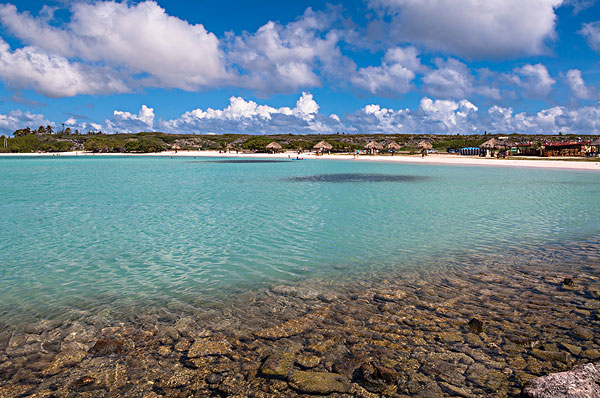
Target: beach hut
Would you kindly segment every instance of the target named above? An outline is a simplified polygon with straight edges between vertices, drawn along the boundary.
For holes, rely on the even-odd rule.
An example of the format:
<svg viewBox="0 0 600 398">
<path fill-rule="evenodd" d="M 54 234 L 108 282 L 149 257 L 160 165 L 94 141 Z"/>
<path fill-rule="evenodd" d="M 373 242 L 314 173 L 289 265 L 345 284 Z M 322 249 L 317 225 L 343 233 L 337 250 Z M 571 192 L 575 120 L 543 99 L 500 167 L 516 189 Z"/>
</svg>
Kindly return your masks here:
<svg viewBox="0 0 600 398">
<path fill-rule="evenodd" d="M 395 152 L 401 149 L 401 146 L 395 141 L 391 141 L 386 145 L 386 149 L 392 153 L 392 157 L 393 156 Z"/>
<path fill-rule="evenodd" d="M 429 141 L 423 140 L 417 144 L 417 147 L 422 149 L 425 150 L 429 150 L 433 148 L 431 143 Z"/>
<path fill-rule="evenodd" d="M 326 151 L 329 152 L 330 152 L 333 147 L 332 145 L 325 141 L 321 141 L 312 147 L 316 151 L 317 155 L 320 154 L 321 154 Z"/>
<path fill-rule="evenodd" d="M 597 138 L 589 143 L 588 145 L 591 149 L 592 156 L 598 156 L 599 153 L 600 155 L 600 138 Z"/>
<path fill-rule="evenodd" d="M 482 152 L 485 151 L 486 156 L 493 156 L 493 151 L 498 149 L 502 146 L 500 141 L 495 138 L 493 138 L 489 140 L 480 145 L 479 147 Z"/>
<path fill-rule="evenodd" d="M 282 150 L 282 146 L 279 143 L 275 142 L 270 142 L 266 147 L 267 150 L 272 152 L 273 154 Z"/>
<path fill-rule="evenodd" d="M 370 142 L 366 144 L 364 148 L 372 155 L 381 150 L 383 150 L 383 145 L 375 141 L 370 141 Z"/>
<path fill-rule="evenodd" d="M 423 140 L 417 144 L 417 147 L 421 149 L 421 155 L 424 156 L 426 155 L 428 150 L 432 149 L 432 145 L 429 141 Z"/>
</svg>

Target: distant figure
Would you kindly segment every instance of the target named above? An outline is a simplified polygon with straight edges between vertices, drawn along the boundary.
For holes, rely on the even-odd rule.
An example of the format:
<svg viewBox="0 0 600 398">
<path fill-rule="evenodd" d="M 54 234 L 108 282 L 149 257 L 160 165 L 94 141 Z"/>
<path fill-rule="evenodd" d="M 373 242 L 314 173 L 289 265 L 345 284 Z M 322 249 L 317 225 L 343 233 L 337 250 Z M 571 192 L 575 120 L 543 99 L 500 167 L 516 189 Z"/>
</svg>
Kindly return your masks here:
<svg viewBox="0 0 600 398">
<path fill-rule="evenodd" d="M 358 148 L 356 151 L 355 158 L 358 159 L 360 154 L 360 150 Z"/>
<path fill-rule="evenodd" d="M 424 148 L 421 152 L 421 157 L 424 158 L 426 153 L 425 149 Z"/>
</svg>

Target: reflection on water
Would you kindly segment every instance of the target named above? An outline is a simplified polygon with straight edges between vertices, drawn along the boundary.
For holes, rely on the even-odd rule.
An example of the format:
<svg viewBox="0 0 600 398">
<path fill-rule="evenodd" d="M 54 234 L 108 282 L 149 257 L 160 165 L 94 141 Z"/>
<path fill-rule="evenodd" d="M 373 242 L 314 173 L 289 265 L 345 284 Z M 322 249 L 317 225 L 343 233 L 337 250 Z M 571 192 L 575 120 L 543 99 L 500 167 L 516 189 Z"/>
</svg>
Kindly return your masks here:
<svg viewBox="0 0 600 398">
<path fill-rule="evenodd" d="M 424 181 L 432 179 L 428 177 L 409 175 L 395 175 L 366 173 L 341 173 L 339 174 L 324 174 L 292 177 L 286 178 L 285 181 L 292 182 L 306 182 L 317 183 L 321 182 L 328 183 L 352 183 L 375 182 L 411 182 Z"/>
</svg>

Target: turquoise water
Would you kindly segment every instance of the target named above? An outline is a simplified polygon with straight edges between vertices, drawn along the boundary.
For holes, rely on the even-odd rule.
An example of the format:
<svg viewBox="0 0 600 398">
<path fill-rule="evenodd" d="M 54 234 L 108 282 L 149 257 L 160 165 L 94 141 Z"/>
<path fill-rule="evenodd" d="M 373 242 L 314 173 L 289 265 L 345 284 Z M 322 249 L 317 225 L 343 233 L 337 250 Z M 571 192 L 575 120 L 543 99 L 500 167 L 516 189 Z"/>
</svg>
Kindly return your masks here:
<svg viewBox="0 0 600 398">
<path fill-rule="evenodd" d="M 597 172 L 517 168 L 465 167 L 318 160 L 246 163 L 211 159 L 136 157 L 0 158 L 0 317 L 11 319 L 25 313 L 39 317 L 73 308 L 100 310 L 104 307 L 159 300 L 193 301 L 196 297 L 221 297 L 270 284 L 316 278 L 335 281 L 370 272 L 414 266 L 426 267 L 436 259 L 471 253 L 497 253 L 538 247 L 560 241 L 597 241 L 600 234 L 600 176 Z"/>
</svg>

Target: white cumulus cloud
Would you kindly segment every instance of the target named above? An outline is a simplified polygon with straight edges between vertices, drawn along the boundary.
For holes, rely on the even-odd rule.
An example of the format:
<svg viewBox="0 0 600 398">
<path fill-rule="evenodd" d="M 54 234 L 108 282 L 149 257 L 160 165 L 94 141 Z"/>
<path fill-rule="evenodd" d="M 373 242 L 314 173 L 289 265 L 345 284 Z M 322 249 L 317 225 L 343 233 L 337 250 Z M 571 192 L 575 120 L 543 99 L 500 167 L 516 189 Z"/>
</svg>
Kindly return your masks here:
<svg viewBox="0 0 600 398">
<path fill-rule="evenodd" d="M 572 69 L 567 72 L 566 77 L 566 81 L 574 96 L 579 99 L 590 99 L 593 95 L 593 90 L 586 86 L 584 79 L 582 77 L 581 71 L 577 69 Z"/>
<path fill-rule="evenodd" d="M 593 49 L 600 52 L 600 21 L 596 21 L 589 23 L 585 23 L 579 33 L 587 40 L 589 46 Z"/>
<path fill-rule="evenodd" d="M 353 62 L 343 56 L 338 46 L 340 35 L 338 31 L 329 28 L 333 16 L 322 12 L 315 12 L 309 8 L 298 20 L 284 25 L 270 21 L 253 33 L 246 32 L 236 37 L 230 36 L 230 43 L 228 47 L 228 60 L 243 71 L 236 84 L 254 89 L 261 93 L 266 94 L 295 91 L 299 89 L 320 86 L 324 78 L 328 76 L 343 75 L 344 71 L 355 67 Z"/>
<path fill-rule="evenodd" d="M 525 96 L 532 98 L 544 98 L 548 96 L 552 90 L 553 86 L 556 82 L 550 75 L 546 67 L 541 64 L 528 64 L 514 69 L 514 73 L 508 77 L 512 82 L 523 89 Z"/>
<path fill-rule="evenodd" d="M 561 5 L 564 0 L 432 0 L 428 1 L 414 0 L 369 0 L 368 4 L 373 8 L 383 11 L 392 16 L 392 39 L 399 41 L 415 41 L 423 44 L 432 49 L 452 53 L 471 58 L 498 57 L 508 57 L 526 54 L 540 54 L 546 51 L 546 40 L 555 38 L 555 8 Z"/>
<path fill-rule="evenodd" d="M 416 48 L 412 47 L 401 48 L 396 47 L 390 49 L 386 52 L 383 60 L 381 66 L 370 66 L 358 69 L 355 75 L 350 78 L 351 82 L 358 88 L 375 95 L 390 96 L 407 93 L 412 89 L 412 82 L 416 76 L 416 72 L 423 70 Z"/>
<path fill-rule="evenodd" d="M 222 109 L 196 109 L 185 113 L 178 118 L 166 121 L 161 121 L 161 127 L 167 131 L 180 132 L 216 133 L 237 132 L 253 133 L 324 132 L 333 132 L 342 127 L 338 116 L 334 114 L 327 116 L 318 113 L 319 106 L 310 93 L 304 92 L 293 108 L 287 107 L 276 108 L 266 105 L 260 105 L 253 101 L 244 99 L 240 97 L 231 97 L 229 105 Z"/>
<path fill-rule="evenodd" d="M 459 99 L 471 96 L 475 94 L 494 99 L 500 99 L 500 90 L 487 84 L 478 82 L 467 65 L 455 59 L 451 58 L 444 60 L 441 58 L 437 58 L 433 61 L 438 69 L 429 70 L 422 79 L 424 84 L 423 88 L 425 92 L 436 97 Z"/>
<path fill-rule="evenodd" d="M 119 78 L 118 74 L 108 68 L 93 66 L 77 62 L 71 62 L 63 56 L 50 54 L 38 48 L 30 46 L 23 47 L 12 51 L 7 43 L 0 38 L 0 78 L 10 87 L 18 89 L 25 88 L 31 88 L 49 97 L 68 97 L 83 94 L 123 93 L 129 91 L 127 85 Z"/>
<path fill-rule="evenodd" d="M 0 114 L 0 132 L 4 135 L 11 135 L 16 129 L 24 128 L 28 126 L 33 129 L 36 129 L 40 126 L 55 125 L 54 123 L 49 121 L 44 115 L 38 114 L 33 114 L 28 111 L 24 112 L 20 110 L 15 110 L 5 114 Z"/>
<path fill-rule="evenodd" d="M 138 114 L 133 114 L 129 112 L 115 110 L 111 119 L 105 120 L 105 127 L 108 133 L 135 133 L 143 131 L 152 131 L 154 126 L 155 116 L 153 108 L 150 108 L 143 104 Z"/>
<path fill-rule="evenodd" d="M 101 62 L 116 69 L 126 69 L 130 75 L 144 75 L 138 80 L 139 85 L 194 90 L 219 84 L 227 77 L 218 38 L 199 24 L 192 25 L 181 19 L 169 15 L 155 1 L 145 1 L 134 4 L 128 2 L 99 1 L 97 2 L 72 2 L 70 22 L 60 27 L 52 26 L 44 16 L 35 17 L 26 12 L 19 13 L 13 4 L 0 4 L 0 21 L 13 35 L 37 49 L 65 59 L 79 59 L 90 64 Z M 70 91 L 66 90 L 65 95 L 69 95 Z"/>
</svg>

